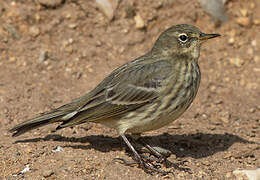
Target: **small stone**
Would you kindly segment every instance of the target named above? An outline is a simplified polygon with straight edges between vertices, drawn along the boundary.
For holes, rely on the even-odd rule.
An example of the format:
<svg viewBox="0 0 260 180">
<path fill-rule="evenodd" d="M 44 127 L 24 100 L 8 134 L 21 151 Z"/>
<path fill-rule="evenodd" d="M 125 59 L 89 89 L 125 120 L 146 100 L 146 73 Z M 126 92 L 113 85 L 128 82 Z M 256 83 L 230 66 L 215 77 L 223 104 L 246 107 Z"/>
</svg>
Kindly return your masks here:
<svg viewBox="0 0 260 180">
<path fill-rule="evenodd" d="M 71 18 L 71 14 L 69 13 L 68 12 L 65 16 L 65 18 L 70 19 Z"/>
<path fill-rule="evenodd" d="M 237 170 L 233 171 L 233 174 L 237 176 L 238 179 L 239 177 L 240 176 L 245 176 L 250 180 L 259 180 L 260 176 L 260 168 L 253 170 Z"/>
<path fill-rule="evenodd" d="M 251 23 L 252 25 L 251 20 L 249 17 L 240 17 L 236 19 L 236 22 L 240 25 L 244 27 L 248 27 L 247 28 L 251 27 Z"/>
<path fill-rule="evenodd" d="M 64 3 L 65 0 L 38 0 L 39 3 L 43 6 L 47 8 L 55 8 L 59 6 Z"/>
<path fill-rule="evenodd" d="M 223 101 L 221 100 L 216 100 L 214 103 L 214 104 L 219 105 L 219 104 L 223 104 Z"/>
<path fill-rule="evenodd" d="M 260 20 L 256 19 L 254 20 L 253 21 L 254 25 L 259 25 L 260 24 Z"/>
<path fill-rule="evenodd" d="M 35 17 L 36 22 L 40 22 L 41 18 L 40 14 L 35 14 L 34 19 Z"/>
<path fill-rule="evenodd" d="M 249 111 L 251 113 L 253 113 L 257 110 L 254 108 L 250 108 Z"/>
<path fill-rule="evenodd" d="M 203 161 L 202 164 L 206 166 L 210 166 L 212 164 L 208 161 Z"/>
<path fill-rule="evenodd" d="M 251 89 L 257 89 L 258 85 L 257 83 L 253 82 L 248 82 L 246 86 L 246 88 Z"/>
<path fill-rule="evenodd" d="M 256 40 L 252 40 L 251 45 L 254 47 L 258 46 L 257 45 L 257 41 Z"/>
<path fill-rule="evenodd" d="M 254 54 L 254 50 L 251 48 L 250 47 L 247 51 L 247 52 L 249 55 L 253 55 Z"/>
<path fill-rule="evenodd" d="M 254 56 L 253 60 L 257 63 L 259 62 L 259 56 Z"/>
<path fill-rule="evenodd" d="M 251 2 L 250 5 L 250 6 L 253 10 L 256 6 L 254 2 Z"/>
<path fill-rule="evenodd" d="M 216 92 L 217 87 L 215 85 L 211 85 L 210 88 L 211 93 L 212 92 Z"/>
<path fill-rule="evenodd" d="M 40 33 L 40 29 L 36 26 L 32 26 L 29 28 L 29 32 L 33 37 L 37 37 Z"/>
<path fill-rule="evenodd" d="M 229 172 L 226 174 L 226 178 L 230 178 L 232 176 L 231 172 Z"/>
<path fill-rule="evenodd" d="M 70 38 L 63 41 L 63 47 L 66 47 L 72 44 L 74 41 L 72 38 Z"/>
<path fill-rule="evenodd" d="M 243 86 L 245 86 L 246 82 L 244 79 L 241 79 L 240 81 L 240 85 Z"/>
<path fill-rule="evenodd" d="M 71 24 L 68 25 L 69 28 L 74 29 L 77 27 L 77 24 L 75 23 Z"/>
<path fill-rule="evenodd" d="M 139 29 L 143 29 L 145 26 L 144 20 L 142 18 L 138 13 L 134 18 L 136 24 L 136 28 Z"/>
<path fill-rule="evenodd" d="M 260 72 L 260 68 L 254 68 L 253 70 L 256 72 Z"/>
<path fill-rule="evenodd" d="M 98 7 L 107 18 L 111 21 L 113 20 L 114 16 L 114 12 L 118 5 L 119 1 L 120 0 L 96 0 L 97 5 Z"/>
<path fill-rule="evenodd" d="M 223 112 L 220 114 L 221 118 L 220 116 L 221 121 L 225 123 L 229 123 L 230 119 L 231 116 L 229 112 Z"/>
<path fill-rule="evenodd" d="M 200 116 L 204 119 L 207 119 L 208 117 L 208 115 L 204 113 Z"/>
<path fill-rule="evenodd" d="M 231 58 L 229 59 L 230 63 L 238 67 L 240 67 L 244 64 L 244 60 L 237 57 L 235 58 Z"/>
<path fill-rule="evenodd" d="M 48 170 L 44 171 L 42 175 L 44 175 L 42 176 L 46 178 L 51 176 L 55 173 L 51 170 Z"/>
<path fill-rule="evenodd" d="M 48 57 L 48 51 L 42 49 L 41 51 L 40 49 L 40 54 L 38 60 L 40 62 L 41 62 L 45 61 Z"/>
<path fill-rule="evenodd" d="M 228 43 L 228 44 L 233 45 L 235 41 L 235 40 L 233 37 L 229 38 Z"/>
<path fill-rule="evenodd" d="M 16 61 L 16 57 L 11 57 L 10 56 L 9 61 L 12 62 Z"/>
<path fill-rule="evenodd" d="M 248 14 L 248 10 L 246 9 L 240 9 L 240 12 L 243 17 L 246 17 Z"/>
</svg>

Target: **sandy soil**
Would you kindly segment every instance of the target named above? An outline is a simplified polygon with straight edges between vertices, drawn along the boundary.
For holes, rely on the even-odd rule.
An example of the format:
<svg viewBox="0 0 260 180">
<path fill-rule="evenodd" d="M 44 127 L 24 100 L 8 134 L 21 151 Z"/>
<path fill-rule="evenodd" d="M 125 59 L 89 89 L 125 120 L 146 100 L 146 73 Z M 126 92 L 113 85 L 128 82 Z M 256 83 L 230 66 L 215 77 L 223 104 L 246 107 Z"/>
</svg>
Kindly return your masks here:
<svg viewBox="0 0 260 180">
<path fill-rule="evenodd" d="M 232 172 L 238 169 L 254 169 L 260 166 L 260 146 L 253 142 L 260 142 L 260 35 L 259 31 L 260 7 L 260 0 L 245 1 L 241 0 L 229 0 L 226 5 L 230 21 L 220 26 L 216 25 L 195 0 L 167 0 L 163 1 L 141 0 L 119 1 L 115 9 L 115 18 L 111 21 L 98 9 L 94 0 L 87 1 L 79 0 L 78 4 L 71 0 L 64 1 L 60 0 L 49 1 L 50 5 L 43 5 L 39 2 L 49 3 L 43 0 L 10 1 L 0 1 L 0 159 L 0 179 L 162 179 L 236 179 Z M 202 80 L 198 95 L 193 104 L 183 116 L 167 127 L 144 134 L 145 138 L 156 145 L 169 149 L 173 154 L 168 158 L 177 166 L 161 168 L 174 171 L 166 176 L 148 174 L 138 167 L 128 167 L 113 161 L 114 157 L 119 157 L 131 160 L 126 147 L 114 130 L 95 124 L 87 124 L 54 132 L 55 124 L 25 134 L 20 137 L 12 138 L 8 130 L 18 123 L 66 103 L 90 90 L 115 68 L 143 54 L 149 50 L 160 33 L 171 25 L 183 23 L 196 25 L 204 32 L 222 34 L 222 37 L 209 42 L 202 48 L 199 62 L 202 73 Z M 134 14 L 140 15 L 144 22 L 144 28 L 140 29 L 136 27 Z M 54 151 L 59 145 L 63 151 Z M 21 173 L 27 165 L 29 171 Z"/>
</svg>

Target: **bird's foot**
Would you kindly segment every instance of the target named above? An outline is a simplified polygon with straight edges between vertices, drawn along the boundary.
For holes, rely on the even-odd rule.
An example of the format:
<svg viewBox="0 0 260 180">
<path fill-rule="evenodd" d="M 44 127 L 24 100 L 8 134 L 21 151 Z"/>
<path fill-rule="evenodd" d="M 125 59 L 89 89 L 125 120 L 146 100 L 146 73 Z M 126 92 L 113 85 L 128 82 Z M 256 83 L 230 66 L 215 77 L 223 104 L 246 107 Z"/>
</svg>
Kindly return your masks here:
<svg viewBox="0 0 260 180">
<path fill-rule="evenodd" d="M 152 163 L 155 161 L 159 162 L 159 160 L 158 158 L 150 157 L 143 155 L 138 155 L 140 156 L 135 156 L 133 161 L 129 161 L 122 158 L 117 158 L 113 159 L 116 160 L 123 164 L 128 166 L 132 166 L 138 164 L 145 172 L 150 174 L 157 173 L 164 175 L 166 175 L 171 172 L 169 171 L 165 171 L 160 169 L 160 165 L 156 165 Z"/>
<path fill-rule="evenodd" d="M 160 167 L 162 166 L 154 164 L 151 158 L 143 155 L 141 155 L 137 152 L 133 146 L 129 141 L 124 134 L 122 134 L 120 135 L 127 145 L 132 152 L 134 156 L 133 158 L 134 162 L 123 160 L 125 159 L 118 158 L 114 160 L 120 160 L 123 164 L 128 165 L 138 164 L 144 171 L 150 174 L 152 174 L 155 172 L 165 175 L 169 173 L 169 172 L 161 170 Z M 158 154 L 154 156 L 158 159 L 157 160 L 163 161 L 166 158 L 158 152 L 154 150 L 150 150 L 149 148 L 150 147 L 148 144 L 148 147 L 144 146 L 149 149 L 149 151 L 154 151 L 155 154 Z M 151 149 L 153 149 L 152 147 Z"/>
<path fill-rule="evenodd" d="M 146 143 L 140 139 L 139 138 L 139 142 L 134 142 L 134 146 L 136 147 L 138 151 L 142 152 L 149 153 L 155 157 L 149 157 L 149 159 L 153 159 L 152 160 L 160 163 L 164 163 L 166 162 L 168 157 L 172 154 L 172 152 L 166 149 L 156 146 L 152 146 Z"/>
</svg>

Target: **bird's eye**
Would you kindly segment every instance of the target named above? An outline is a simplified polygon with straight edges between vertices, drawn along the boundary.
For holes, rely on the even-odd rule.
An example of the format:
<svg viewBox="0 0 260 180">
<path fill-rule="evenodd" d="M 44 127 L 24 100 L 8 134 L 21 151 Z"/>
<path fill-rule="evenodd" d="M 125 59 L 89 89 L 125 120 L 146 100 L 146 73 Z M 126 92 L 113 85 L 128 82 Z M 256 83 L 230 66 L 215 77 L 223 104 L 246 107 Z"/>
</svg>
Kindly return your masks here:
<svg viewBox="0 0 260 180">
<path fill-rule="evenodd" d="M 182 42 L 186 42 L 188 39 L 187 35 L 185 34 L 180 34 L 179 36 L 179 40 Z"/>
</svg>

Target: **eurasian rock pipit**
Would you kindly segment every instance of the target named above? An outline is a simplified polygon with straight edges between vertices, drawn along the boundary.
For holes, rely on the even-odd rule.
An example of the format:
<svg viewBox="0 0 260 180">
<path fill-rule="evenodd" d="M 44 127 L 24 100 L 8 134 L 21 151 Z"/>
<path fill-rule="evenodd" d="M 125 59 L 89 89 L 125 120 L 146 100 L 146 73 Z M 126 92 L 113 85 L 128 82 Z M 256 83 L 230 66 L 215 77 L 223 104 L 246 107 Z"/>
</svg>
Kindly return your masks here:
<svg viewBox="0 0 260 180">
<path fill-rule="evenodd" d="M 121 137 L 134 154 L 134 159 L 144 170 L 163 172 L 151 165 L 139 154 L 125 136 L 126 133 L 138 134 L 160 128 L 172 122 L 185 112 L 195 98 L 199 87 L 201 74 L 198 64 L 198 60 L 200 53 L 200 47 L 202 43 L 208 39 L 220 36 L 219 34 L 207 34 L 203 33 L 197 28 L 191 25 L 181 24 L 170 27 L 161 34 L 150 51 L 144 55 L 116 69 L 108 76 L 95 88 L 85 95 L 73 101 L 54 110 L 22 123 L 12 128 L 10 131 L 14 132 L 13 136 L 18 136 L 30 130 L 52 123 L 61 122 L 56 129 L 59 129 L 88 122 L 100 123 L 116 130 Z M 158 157 L 162 156 L 157 150 L 148 145 L 146 146 L 149 150 Z"/>
</svg>

